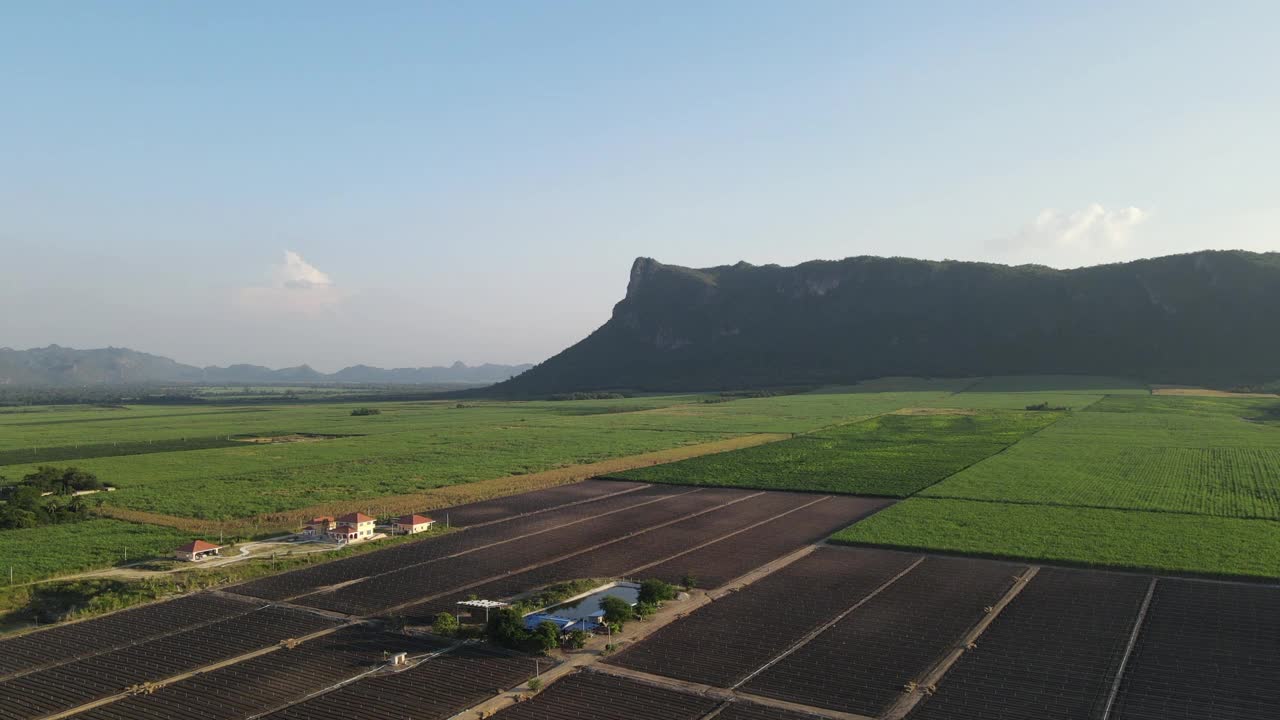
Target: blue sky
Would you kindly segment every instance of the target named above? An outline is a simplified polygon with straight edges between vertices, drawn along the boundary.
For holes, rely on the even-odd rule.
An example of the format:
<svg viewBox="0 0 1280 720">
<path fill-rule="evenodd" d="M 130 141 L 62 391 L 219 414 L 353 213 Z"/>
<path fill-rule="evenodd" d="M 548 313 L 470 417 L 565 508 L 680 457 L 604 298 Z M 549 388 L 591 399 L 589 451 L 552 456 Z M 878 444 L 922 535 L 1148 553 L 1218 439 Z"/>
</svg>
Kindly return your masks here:
<svg viewBox="0 0 1280 720">
<path fill-rule="evenodd" d="M 131 346 L 194 363 L 312 364 L 326 370 L 357 362 L 389 366 L 542 360 L 600 325 L 623 293 L 631 260 L 639 254 L 678 264 L 782 263 L 867 254 L 1039 263 L 1070 267 L 1214 247 L 1276 250 L 1280 231 L 1280 92 L 1279 4 L 1263 2 L 1005 3 L 897 2 L 498 2 L 250 3 L 0 1 L 0 304 L 0 345 Z"/>
</svg>

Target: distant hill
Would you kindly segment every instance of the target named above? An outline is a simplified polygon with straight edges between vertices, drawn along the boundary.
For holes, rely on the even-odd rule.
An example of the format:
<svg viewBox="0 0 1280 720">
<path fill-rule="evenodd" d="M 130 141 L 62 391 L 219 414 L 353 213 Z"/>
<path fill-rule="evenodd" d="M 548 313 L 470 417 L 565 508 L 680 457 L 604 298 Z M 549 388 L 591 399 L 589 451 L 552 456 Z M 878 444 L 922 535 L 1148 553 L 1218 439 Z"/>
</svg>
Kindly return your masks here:
<svg viewBox="0 0 1280 720">
<path fill-rule="evenodd" d="M 499 382 L 527 370 L 531 365 L 502 365 L 486 364 L 472 368 L 459 362 L 449 366 L 385 369 L 362 365 L 352 366 L 331 374 L 321 373 L 306 365 L 281 369 L 243 364 L 221 367 L 211 366 L 202 368 L 178 363 L 168 358 L 123 348 L 109 348 L 82 350 L 51 345 L 47 347 L 24 350 L 0 348 L 0 384 L 19 385 L 67 386 L 111 384 L 184 383 L 241 384 L 296 383 L 426 384 L 457 383 L 479 384 Z"/>
<path fill-rule="evenodd" d="M 888 375 L 967 376 L 1002 374 L 1104 374 L 1180 383 L 1251 382 L 1280 379 L 1280 253 L 1208 251 L 1071 270 L 966 262 L 870 257 L 808 262 L 794 267 L 737 265 L 692 270 L 640 257 L 633 265 L 625 298 L 615 305 L 611 320 L 583 340 L 491 392 L 514 396 L 610 389 L 659 390 L 704 389 L 843 382 Z"/>
</svg>

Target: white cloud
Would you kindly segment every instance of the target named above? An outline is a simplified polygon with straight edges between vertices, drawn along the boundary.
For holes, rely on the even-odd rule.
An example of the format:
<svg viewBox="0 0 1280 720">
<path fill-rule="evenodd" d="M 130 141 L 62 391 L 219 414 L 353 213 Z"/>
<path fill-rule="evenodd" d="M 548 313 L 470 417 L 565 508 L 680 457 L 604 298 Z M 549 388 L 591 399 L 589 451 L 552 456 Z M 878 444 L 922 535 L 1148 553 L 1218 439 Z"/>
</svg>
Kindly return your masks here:
<svg viewBox="0 0 1280 720">
<path fill-rule="evenodd" d="M 1076 211 L 1066 212 L 1052 208 L 1043 210 L 1016 234 L 993 242 L 993 249 L 1021 262 L 1033 262 L 1063 266 L 1078 266 L 1112 261 L 1128 254 L 1131 248 L 1135 229 L 1149 218 L 1150 213 L 1133 206 L 1111 210 L 1095 203 Z"/>
<path fill-rule="evenodd" d="M 333 286 L 333 282 L 328 275 L 306 261 L 296 251 L 286 250 L 284 263 L 277 266 L 275 274 L 278 287 L 296 289 L 307 289 Z"/>
<path fill-rule="evenodd" d="M 238 300 L 243 307 L 256 313 L 282 312 L 292 314 L 315 314 L 332 310 L 348 299 L 348 293 L 337 286 L 329 275 L 308 262 L 297 252 L 286 249 L 283 262 L 273 267 L 271 285 L 265 286 L 244 288 L 239 291 Z"/>
</svg>

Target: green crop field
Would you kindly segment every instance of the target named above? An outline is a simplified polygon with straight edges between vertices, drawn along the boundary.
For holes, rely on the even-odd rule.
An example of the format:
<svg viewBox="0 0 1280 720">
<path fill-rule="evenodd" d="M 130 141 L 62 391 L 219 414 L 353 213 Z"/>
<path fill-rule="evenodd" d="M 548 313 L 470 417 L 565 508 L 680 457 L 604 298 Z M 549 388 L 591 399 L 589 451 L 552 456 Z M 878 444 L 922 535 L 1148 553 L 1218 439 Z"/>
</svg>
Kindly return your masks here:
<svg viewBox="0 0 1280 720">
<path fill-rule="evenodd" d="M 1280 429 L 1275 421 L 1276 399 L 1136 395 L 1114 393 L 996 455 L 991 456 L 922 491 L 919 495 L 835 536 L 838 541 L 971 553 L 1013 558 L 1194 573 L 1280 577 Z"/>
<path fill-rule="evenodd" d="M 179 545 L 191 539 L 187 534 L 165 527 L 125 522 L 109 519 L 95 519 L 82 522 L 25 529 L 0 531 L 0 586 L 7 584 L 12 569 L 14 582 L 19 584 L 42 578 L 119 564 L 128 561 L 168 555 Z"/>
<path fill-rule="evenodd" d="M 1049 429 L 922 492 L 925 496 L 1073 506 L 1180 512 L 1231 517 L 1280 519 L 1280 434 L 1276 428 L 1249 421 L 1242 416 L 1257 410 L 1256 405 L 1227 399 L 1216 404 L 1199 398 L 1152 398 L 1142 402 L 1109 399 L 1086 412 L 1076 413 Z"/>
<path fill-rule="evenodd" d="M 1179 573 L 1265 577 L 1280 577 L 1280 522 L 1134 511 L 925 498 L 910 498 L 834 535 L 832 542 L 961 553 L 987 556 Z"/>
<path fill-rule="evenodd" d="M 616 473 L 627 478 L 656 482 L 866 494 L 910 499 L 840 535 L 850 541 L 1085 564 L 1280 576 L 1274 547 L 1280 537 L 1280 403 L 1272 398 L 1151 395 L 1145 388 L 1120 379 L 1046 375 L 1035 378 L 940 379 L 892 378 L 768 398 L 691 394 L 571 401 L 442 401 L 157 405 L 117 407 L 51 406 L 0 409 L 0 475 L 15 480 L 42 464 L 79 465 L 118 490 L 89 497 L 116 515 L 183 527 L 189 531 L 107 519 L 0 532 L 0 560 L 30 578 L 110 565 L 120 557 L 164 553 L 207 519 L 250 533 L 316 506 L 402 496 L 478 481 L 500 482 L 532 473 L 749 436 L 796 435 L 792 439 Z M 378 415 L 351 416 L 354 406 L 377 407 Z M 1042 403 L 1062 411 L 1025 411 Z"/>
<path fill-rule="evenodd" d="M 999 451 L 1059 419 L 1058 413 L 985 411 L 973 413 L 935 414 L 889 414 L 776 443 L 620 473 L 618 477 L 649 482 L 815 491 L 905 497 Z"/>
</svg>

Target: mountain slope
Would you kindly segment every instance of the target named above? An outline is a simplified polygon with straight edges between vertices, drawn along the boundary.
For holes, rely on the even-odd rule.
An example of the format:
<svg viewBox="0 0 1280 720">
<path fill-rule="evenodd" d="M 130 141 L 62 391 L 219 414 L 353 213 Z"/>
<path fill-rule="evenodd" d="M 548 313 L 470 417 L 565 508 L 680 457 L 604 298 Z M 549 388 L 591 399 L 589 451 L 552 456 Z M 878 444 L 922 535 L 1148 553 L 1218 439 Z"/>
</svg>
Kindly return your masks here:
<svg viewBox="0 0 1280 720">
<path fill-rule="evenodd" d="M 1233 382 L 1280 377 L 1280 254 L 1214 251 L 1063 271 L 1044 267 L 870 257 L 808 262 L 794 267 L 737 265 L 698 269 L 664 265 L 646 257 L 635 260 L 625 298 L 616 305 L 611 319 L 588 337 L 526 373 L 492 388 L 496 394 L 524 395 L 598 389 L 676 390 L 839 382 L 889 375 L 950 376 L 1061 373 L 1124 375 L 1171 382 Z"/>
<path fill-rule="evenodd" d="M 52 345 L 28 350 L 0 349 L 0 384 L 61 386 L 110 384 L 185 383 L 245 384 L 266 383 L 321 383 L 332 382 L 374 384 L 487 383 L 502 381 L 527 369 L 529 365 L 503 365 L 485 364 L 471 368 L 459 362 L 447 367 L 432 367 L 385 369 L 362 365 L 352 366 L 331 374 L 320 373 L 307 365 L 280 369 L 244 364 L 221 367 L 211 366 L 203 368 L 182 364 L 167 358 L 124 348 L 109 348 L 82 350 Z"/>
</svg>

